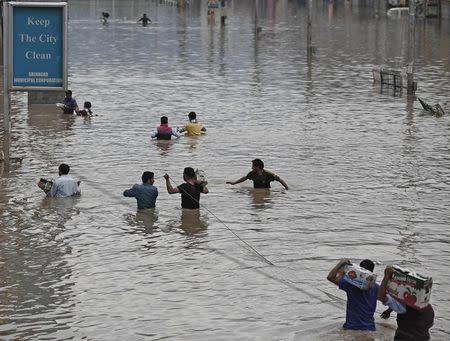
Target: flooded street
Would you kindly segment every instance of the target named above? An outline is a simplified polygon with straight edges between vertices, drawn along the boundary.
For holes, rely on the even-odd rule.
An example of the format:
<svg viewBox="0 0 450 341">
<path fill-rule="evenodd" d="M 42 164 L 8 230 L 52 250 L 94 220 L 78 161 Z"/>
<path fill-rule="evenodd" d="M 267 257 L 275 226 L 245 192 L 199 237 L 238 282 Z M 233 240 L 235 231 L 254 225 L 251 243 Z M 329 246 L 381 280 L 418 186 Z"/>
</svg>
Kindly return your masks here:
<svg viewBox="0 0 450 341">
<path fill-rule="evenodd" d="M 0 340 L 392 340 L 396 328 L 395 313 L 387 321 L 378 317 L 385 308 L 379 302 L 376 314 L 377 332 L 351 332 L 340 329 L 345 320 L 345 294 L 325 278 L 339 258 L 374 259 L 379 282 L 386 264 L 399 264 L 434 278 L 431 299 L 436 315 L 431 340 L 450 340 L 450 209 L 450 19 L 416 19 L 415 63 L 416 95 L 430 103 L 440 103 L 448 114 L 440 118 L 425 113 L 415 98 L 373 85 L 372 68 L 384 64 L 401 69 L 407 62 L 408 18 L 389 18 L 372 8 L 345 1 L 315 1 L 311 13 L 314 56 L 308 60 L 306 45 L 307 1 L 259 0 L 258 24 L 263 30 L 255 35 L 255 1 L 228 1 L 227 25 L 208 21 L 206 4 L 195 0 L 185 10 L 152 1 L 100 1 L 74 0 L 69 5 L 69 86 L 80 105 L 89 100 L 96 115 L 90 119 L 61 114 L 54 105 L 28 107 L 26 93 L 14 94 L 12 102 L 12 155 L 24 158 L 0 175 Z M 180 195 L 168 195 L 163 176 L 166 171 L 179 186 L 184 166 L 205 170 L 210 193 L 201 196 L 199 215 L 185 214 L 180 207 Z M 74 199 L 48 199 L 36 185 L 39 178 L 55 178 L 61 162 L 71 165 L 71 175 L 81 180 L 82 196 Z M 169 142 L 151 141 L 150 135 L 165 114 L 173 127 L 182 127 L 190 111 L 195 111 L 208 130 L 199 138 L 185 137 Z M 143 171 L 153 171 L 159 192 L 155 210 L 137 212 L 135 199 L 121 196 L 124 190 L 139 182 Z M 262 158 L 266 169 L 275 172 L 288 183 L 289 191 L 275 181 L 270 191 L 253 190 L 251 180 L 234 186 L 225 183 L 248 174 L 253 158 Z M 135 22 L 146 12 L 153 22 L 145 28 Z M 100 24 L 101 11 L 110 12 L 109 25 Z"/>
</svg>

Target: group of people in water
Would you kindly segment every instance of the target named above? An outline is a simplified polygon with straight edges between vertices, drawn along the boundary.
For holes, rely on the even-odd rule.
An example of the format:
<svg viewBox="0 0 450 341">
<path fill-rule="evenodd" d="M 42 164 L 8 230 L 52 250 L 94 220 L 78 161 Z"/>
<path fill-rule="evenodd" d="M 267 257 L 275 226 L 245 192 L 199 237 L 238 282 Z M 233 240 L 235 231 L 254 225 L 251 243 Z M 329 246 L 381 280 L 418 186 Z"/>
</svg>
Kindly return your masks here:
<svg viewBox="0 0 450 341">
<path fill-rule="evenodd" d="M 350 330 L 360 330 L 375 331 L 374 315 L 378 299 L 389 308 L 381 314 L 381 318 L 388 318 L 393 310 L 397 313 L 397 329 L 393 340 L 416 341 L 425 341 L 430 339 L 429 330 L 434 322 L 434 311 L 431 304 L 422 309 L 418 310 L 402 303 L 387 293 L 387 286 L 392 274 L 392 267 L 386 267 L 383 280 L 369 289 L 361 289 L 351 284 L 345 280 L 343 271 L 344 265 L 351 264 L 349 259 L 342 259 L 329 272 L 327 279 L 346 292 L 347 298 L 346 318 L 343 328 Z M 186 167 L 183 171 L 183 183 L 173 187 L 169 174 L 164 174 L 165 186 L 168 194 L 181 194 L 181 209 L 186 210 L 200 210 L 200 196 L 209 192 L 207 181 L 193 167 Z M 141 178 L 142 183 L 134 185 L 123 192 L 123 196 L 136 198 L 137 210 L 155 209 L 158 195 L 158 189 L 155 185 L 155 174 L 151 171 L 144 171 Z M 188 113 L 188 122 L 180 129 L 170 128 L 167 116 L 161 116 L 160 124 L 151 135 L 152 139 L 163 140 L 169 140 L 173 137 L 179 138 L 183 133 L 188 136 L 200 136 L 206 132 L 206 128 L 197 119 L 196 113 L 192 111 Z M 70 167 L 64 163 L 59 166 L 59 177 L 49 184 L 42 180 L 37 184 L 51 197 L 67 197 L 81 195 L 80 182 L 69 175 Z M 226 181 L 226 184 L 235 185 L 248 180 L 253 181 L 253 188 L 270 188 L 273 181 L 278 181 L 287 191 L 289 188 L 287 183 L 277 175 L 264 169 L 264 162 L 260 159 L 253 159 L 252 164 L 252 170 L 240 178 L 234 181 Z M 72 98 L 72 92 L 68 89 L 62 108 L 63 112 L 71 114 L 76 113 L 83 116 L 92 115 L 90 102 L 85 102 L 83 110 L 79 110 L 75 99 Z M 373 272 L 375 264 L 369 258 L 360 262 L 360 267 Z"/>
<path fill-rule="evenodd" d="M 72 91 L 68 89 L 65 93 L 65 97 L 60 105 L 58 105 L 65 115 L 66 114 L 73 114 L 75 113 L 80 116 L 87 117 L 94 116 L 94 114 L 90 107 L 92 107 L 91 102 L 87 101 L 84 102 L 83 109 L 80 110 L 78 106 L 77 101 L 72 96 Z"/>
<path fill-rule="evenodd" d="M 344 276 L 343 269 L 346 265 L 351 265 L 350 259 L 342 259 L 331 269 L 327 277 L 329 281 L 337 285 L 341 290 L 345 291 L 347 296 L 346 319 L 343 328 L 349 330 L 362 330 L 375 331 L 375 326 L 374 315 L 378 299 L 381 303 L 389 308 L 380 315 L 385 319 L 389 318 L 392 311 L 397 312 L 397 328 L 395 333 L 394 340 L 411 341 L 426 341 L 430 339 L 429 329 L 431 328 L 434 322 L 434 311 L 430 303 L 422 309 L 414 308 L 402 303 L 387 293 L 387 286 L 392 277 L 393 271 L 392 267 L 387 266 L 384 271 L 384 277 L 379 286 L 376 282 L 371 288 L 365 289 L 361 289 L 347 281 Z M 365 259 L 360 262 L 359 266 L 373 273 L 375 263 L 369 259 Z"/>
<path fill-rule="evenodd" d="M 181 207 L 187 209 L 199 209 L 200 195 L 208 193 L 207 180 L 198 178 L 196 171 L 191 167 L 186 167 L 183 172 L 183 178 L 185 183 L 176 187 L 171 186 L 169 174 L 165 174 L 166 186 L 167 192 L 170 194 L 181 193 Z M 197 115 L 194 111 L 188 112 L 188 121 L 182 128 L 174 129 L 169 126 L 167 115 L 160 118 L 160 124 L 155 131 L 151 133 L 151 138 L 159 140 L 171 140 L 172 136 L 179 138 L 183 133 L 187 136 L 200 136 L 206 132 L 204 125 L 197 120 Z M 141 178 L 143 184 L 136 184 L 131 188 L 123 192 L 124 197 L 136 197 L 138 209 L 155 208 L 158 191 L 154 184 L 154 173 L 150 171 L 144 171 Z M 270 188 L 270 183 L 274 181 L 280 182 L 287 191 L 288 187 L 286 182 L 277 175 L 264 169 L 264 162 L 260 159 L 254 159 L 252 162 L 252 170 L 246 175 L 235 181 L 228 181 L 225 183 L 233 185 L 241 183 L 248 179 L 253 181 L 254 188 Z M 65 197 L 77 195 L 81 193 L 78 182 L 68 175 L 70 168 L 67 164 L 61 164 L 59 168 L 59 176 L 53 183 L 51 190 L 46 190 L 47 196 L 58 197 Z M 65 114 L 71 114 L 76 113 L 83 116 L 88 116 L 92 115 L 91 106 L 91 102 L 85 102 L 84 109 L 79 111 L 76 100 L 72 96 L 72 91 L 68 89 L 61 108 Z M 40 188 L 45 189 L 41 183 Z"/>
<path fill-rule="evenodd" d="M 197 177 L 194 169 L 190 167 L 186 167 L 183 172 L 183 178 L 185 182 L 177 187 L 173 187 L 170 181 L 170 176 L 166 173 L 164 176 L 166 183 L 167 192 L 170 194 L 181 193 L 181 205 L 183 209 L 199 209 L 200 199 L 200 193 L 206 194 L 209 192 L 207 186 L 207 181 L 197 179 Z M 158 195 L 158 190 L 156 186 L 154 186 L 154 173 L 146 170 L 142 175 L 142 184 L 136 184 L 131 188 L 123 192 L 123 196 L 136 198 L 138 210 L 142 209 L 155 208 Z"/>
<path fill-rule="evenodd" d="M 170 194 L 181 193 L 181 207 L 184 209 L 199 209 L 200 205 L 200 193 L 207 194 L 209 191 L 207 187 L 208 182 L 203 177 L 199 176 L 199 172 L 190 167 L 185 167 L 183 173 L 183 177 L 184 183 L 178 186 L 173 187 L 170 181 L 170 176 L 166 173 L 164 175 L 167 192 Z M 141 178 L 143 184 L 135 184 L 129 189 L 123 192 L 124 197 L 135 197 L 138 209 L 144 209 L 155 208 L 158 195 L 158 190 L 154 185 L 154 172 L 148 171 L 144 171 Z M 80 182 L 69 176 L 70 166 L 64 163 L 59 166 L 59 177 L 53 181 L 51 187 L 46 187 L 44 182 L 40 181 L 37 185 L 45 191 L 48 196 L 61 198 L 81 195 Z M 235 181 L 228 181 L 225 183 L 234 185 L 242 182 L 248 179 L 253 181 L 254 188 L 270 188 L 270 183 L 274 181 L 280 182 L 287 190 L 289 186 L 279 176 L 271 172 L 265 170 L 263 161 L 255 158 L 252 162 L 252 170 L 245 176 Z"/>
<path fill-rule="evenodd" d="M 137 23 L 142 23 L 142 26 L 146 26 L 151 23 L 152 23 L 151 19 L 148 17 L 146 13 L 144 13 L 142 17 L 139 19 L 138 19 Z M 102 24 L 104 25 L 108 25 L 108 20 L 110 16 L 111 15 L 107 12 L 102 12 L 101 15 L 100 19 Z"/>
<path fill-rule="evenodd" d="M 167 116 L 162 116 L 160 120 L 160 125 L 156 129 L 151 135 L 151 139 L 164 140 L 170 140 L 173 136 L 176 138 L 180 138 L 183 132 L 187 136 L 199 136 L 205 133 L 206 129 L 201 123 L 197 121 L 197 117 L 196 113 L 192 111 L 188 115 L 188 122 L 180 129 L 174 129 L 169 126 Z"/>
<path fill-rule="evenodd" d="M 389 308 L 382 313 L 381 318 L 388 318 L 393 310 L 397 313 L 397 329 L 393 340 L 414 341 L 426 341 L 430 339 L 429 330 L 434 322 L 434 310 L 430 304 L 419 310 L 402 303 L 387 293 L 387 285 L 392 276 L 392 268 L 388 266 L 384 272 L 384 277 L 380 284 L 374 284 L 370 289 L 362 289 L 349 283 L 344 277 L 343 267 L 351 263 L 349 259 L 341 259 L 329 272 L 327 279 L 338 286 L 342 290 L 346 292 L 347 298 L 346 318 L 343 328 L 349 330 L 358 330 L 375 331 L 374 315 L 378 299 Z M 200 194 L 208 194 L 207 181 L 197 176 L 197 172 L 191 167 L 185 167 L 183 173 L 184 183 L 174 187 L 168 174 L 164 174 L 166 191 L 170 194 L 181 194 L 181 206 L 183 210 L 200 210 Z M 136 184 L 123 192 L 123 196 L 136 198 L 138 210 L 142 210 L 155 208 L 159 190 L 154 185 L 155 180 L 154 173 L 150 171 L 144 171 L 142 175 L 142 184 Z M 48 196 L 60 198 L 81 195 L 80 182 L 69 175 L 70 167 L 64 163 L 59 166 L 59 177 L 54 180 L 50 188 L 41 182 L 37 185 L 45 190 Z M 264 169 L 264 162 L 260 159 L 253 159 L 252 164 L 252 170 L 246 175 L 235 181 L 229 181 L 225 183 L 233 185 L 249 180 L 253 181 L 254 188 L 270 188 L 270 182 L 279 181 L 287 191 L 288 187 L 285 181 L 275 174 Z M 359 266 L 373 273 L 375 265 L 373 261 L 366 259 L 360 262 Z"/>
<path fill-rule="evenodd" d="M 185 167 L 183 173 L 183 177 L 184 183 L 175 187 L 173 187 L 170 181 L 170 177 L 167 173 L 164 175 L 167 192 L 170 194 L 181 193 L 181 207 L 184 209 L 200 209 L 200 195 L 209 193 L 207 186 L 208 182 L 205 179 L 199 178 L 197 172 L 191 167 Z M 142 175 L 142 184 L 136 184 L 131 188 L 123 192 L 123 196 L 136 198 L 138 209 L 155 208 L 158 191 L 154 184 L 154 173 L 146 170 Z M 280 182 L 287 190 L 288 186 L 285 181 L 275 174 L 271 172 L 264 170 L 264 164 L 262 160 L 255 158 L 252 162 L 252 170 L 245 176 L 235 181 L 226 182 L 233 185 L 244 181 L 248 179 L 253 181 L 254 188 L 270 188 L 270 183 L 274 181 Z"/>
</svg>

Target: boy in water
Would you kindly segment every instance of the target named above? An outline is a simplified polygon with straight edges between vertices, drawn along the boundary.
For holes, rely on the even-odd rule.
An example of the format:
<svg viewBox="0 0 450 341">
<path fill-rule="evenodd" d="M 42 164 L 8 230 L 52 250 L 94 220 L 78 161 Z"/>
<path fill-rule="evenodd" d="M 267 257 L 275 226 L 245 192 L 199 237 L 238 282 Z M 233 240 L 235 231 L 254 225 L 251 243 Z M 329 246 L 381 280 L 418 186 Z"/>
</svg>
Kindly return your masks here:
<svg viewBox="0 0 450 341">
<path fill-rule="evenodd" d="M 93 116 L 93 113 L 91 109 L 91 102 L 87 101 L 85 101 L 84 104 L 83 109 L 77 112 L 77 115 L 85 117 L 89 116 Z"/>
</svg>

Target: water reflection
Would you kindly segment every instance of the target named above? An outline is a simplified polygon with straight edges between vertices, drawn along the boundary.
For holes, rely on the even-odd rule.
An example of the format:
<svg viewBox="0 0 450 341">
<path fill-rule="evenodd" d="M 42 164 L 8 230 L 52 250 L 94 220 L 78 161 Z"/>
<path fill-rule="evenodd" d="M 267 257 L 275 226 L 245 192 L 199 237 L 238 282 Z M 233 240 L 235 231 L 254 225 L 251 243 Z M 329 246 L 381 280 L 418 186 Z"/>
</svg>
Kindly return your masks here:
<svg viewBox="0 0 450 341">
<path fill-rule="evenodd" d="M 41 209 L 47 209 L 54 213 L 58 214 L 58 216 L 63 217 L 67 216 L 67 219 L 70 219 L 70 214 L 73 212 L 80 213 L 76 206 L 80 199 L 80 196 L 74 196 L 62 198 L 45 196 L 42 200 L 40 206 Z M 47 213 L 49 212 L 44 212 Z"/>
<path fill-rule="evenodd" d="M 180 227 L 186 235 L 190 235 L 205 234 L 208 227 L 208 224 L 206 218 L 201 216 L 200 210 L 194 209 L 196 210 L 186 209 L 181 209 L 181 222 Z"/>
<path fill-rule="evenodd" d="M 30 338 L 36 337 L 37 333 L 35 326 L 39 324 L 39 332 L 47 335 L 58 331 L 58 325 L 62 319 L 70 319 L 74 317 L 72 297 L 73 293 L 72 269 L 66 258 L 73 250 L 63 236 L 65 231 L 65 225 L 75 211 L 72 206 L 77 202 L 70 200 L 44 200 L 39 210 L 28 209 L 24 211 L 21 206 L 27 206 L 28 202 L 11 208 L 9 214 L 1 217 L 0 242 L 0 288 L 1 315 L 5 317 L 2 322 L 2 335 L 9 335 L 15 339 Z M 8 325 L 13 326 L 20 323 L 21 328 L 8 329 Z"/>
<path fill-rule="evenodd" d="M 143 209 L 137 210 L 136 214 L 126 214 L 125 217 L 126 222 L 128 223 L 130 227 L 136 228 L 148 234 L 152 234 L 157 227 L 155 224 L 158 220 L 158 211 L 152 207 L 148 209 Z"/>
<path fill-rule="evenodd" d="M 325 340 L 330 341 L 334 340 L 347 341 L 392 341 L 394 335 L 395 327 L 391 324 L 384 322 L 381 324 L 377 324 L 377 330 L 372 332 L 345 330 L 342 329 L 342 324 L 337 324 L 328 327 L 332 330 L 322 329 L 311 329 L 297 335 L 299 336 L 298 340 L 302 340 L 321 341 Z"/>
<path fill-rule="evenodd" d="M 219 56 L 218 64 L 219 66 L 218 71 L 218 75 L 221 76 L 226 76 L 226 69 L 228 65 L 225 61 L 226 49 L 227 49 L 226 42 L 227 36 L 228 30 L 227 32 L 226 26 L 222 25 L 220 26 L 219 37 L 219 52 L 218 56 Z"/>
<path fill-rule="evenodd" d="M 268 208 L 272 207 L 273 204 L 271 198 L 271 193 L 270 189 L 262 188 L 260 189 L 255 189 L 249 190 L 249 193 L 252 199 L 252 204 L 254 208 Z"/>
<path fill-rule="evenodd" d="M 22 165 L 22 157 L 18 157 L 12 156 L 10 154 L 9 163 L 4 162 L 3 159 L 4 157 L 1 151 L 0 153 L 0 179 L 2 178 L 6 178 L 10 176 L 10 173 L 14 173 L 16 171 L 20 170 L 20 169 Z M 7 152 L 9 152 L 9 150 L 10 144 L 9 146 L 3 149 Z M 1 187 L 0 190 L 0 197 L 2 197 L 1 192 Z M 4 144 L 7 144 L 7 141 L 3 141 Z M 0 202 L 1 204 L 1 200 L 0 198 Z M 1 148 L 1 143 L 0 146 Z"/>
<path fill-rule="evenodd" d="M 91 127 L 92 125 L 92 117 L 90 116 L 84 116 L 86 117 L 81 117 L 81 118 L 83 121 L 83 125 L 87 127 Z"/>
<path fill-rule="evenodd" d="M 188 147 L 188 151 L 192 152 L 196 150 L 199 146 L 199 143 L 201 139 L 201 137 L 197 136 L 187 136 L 182 139 L 182 143 Z"/>
<path fill-rule="evenodd" d="M 205 235 L 208 227 L 208 221 L 207 216 L 198 209 L 181 209 L 180 216 L 179 220 L 170 220 L 167 225 L 168 225 L 169 229 L 180 229 L 184 235 L 192 236 L 201 235 L 201 236 Z"/>
<path fill-rule="evenodd" d="M 49 197 L 45 196 L 42 200 L 40 204 L 39 210 L 33 211 L 33 219 L 41 220 L 40 219 L 45 221 L 48 220 L 60 228 L 64 228 L 64 227 L 68 221 L 72 220 L 73 215 L 77 215 L 80 214 L 80 210 L 76 207 L 79 202 L 80 198 L 81 197 L 77 196 L 63 198 Z"/>
<path fill-rule="evenodd" d="M 174 143 L 174 141 L 172 140 L 155 140 L 154 143 L 156 147 L 157 147 L 159 151 L 159 155 L 163 156 L 167 156 Z"/>
<path fill-rule="evenodd" d="M 373 87 L 377 89 L 377 92 L 383 95 L 384 94 L 389 95 L 393 97 L 402 97 L 403 95 L 403 88 L 401 87 L 394 87 L 389 85 L 383 84 L 380 85 L 375 86 Z"/>
<path fill-rule="evenodd" d="M 61 110 L 57 108 L 53 105 L 33 105 L 28 108 L 28 120 L 27 122 L 29 126 L 34 128 L 38 131 L 35 133 L 45 133 L 46 137 L 56 137 L 60 133 L 64 132 L 71 129 L 76 119 L 76 115 L 69 114 L 65 114 L 61 113 Z"/>
</svg>

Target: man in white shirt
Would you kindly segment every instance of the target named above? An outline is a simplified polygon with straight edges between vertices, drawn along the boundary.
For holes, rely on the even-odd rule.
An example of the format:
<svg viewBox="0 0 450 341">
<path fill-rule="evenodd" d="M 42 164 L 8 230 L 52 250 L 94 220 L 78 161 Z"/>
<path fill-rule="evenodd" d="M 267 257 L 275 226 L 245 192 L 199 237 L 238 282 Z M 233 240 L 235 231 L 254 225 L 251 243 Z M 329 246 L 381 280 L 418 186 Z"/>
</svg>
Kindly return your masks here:
<svg viewBox="0 0 450 341">
<path fill-rule="evenodd" d="M 70 169 L 69 165 L 63 163 L 59 167 L 59 176 L 53 183 L 50 191 L 48 196 L 55 197 L 60 197 L 58 198 L 73 196 L 81 194 L 79 183 L 75 179 L 68 175 Z"/>
</svg>

